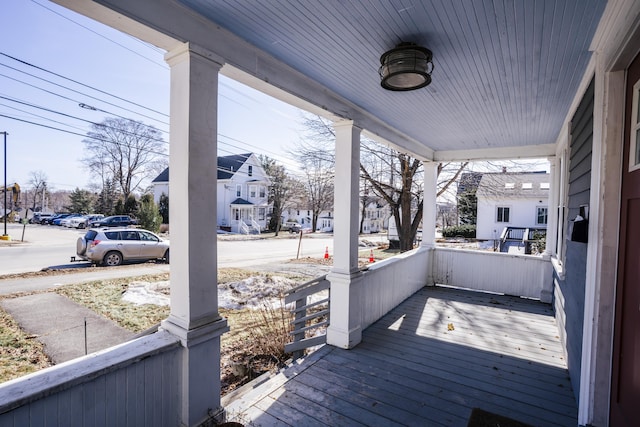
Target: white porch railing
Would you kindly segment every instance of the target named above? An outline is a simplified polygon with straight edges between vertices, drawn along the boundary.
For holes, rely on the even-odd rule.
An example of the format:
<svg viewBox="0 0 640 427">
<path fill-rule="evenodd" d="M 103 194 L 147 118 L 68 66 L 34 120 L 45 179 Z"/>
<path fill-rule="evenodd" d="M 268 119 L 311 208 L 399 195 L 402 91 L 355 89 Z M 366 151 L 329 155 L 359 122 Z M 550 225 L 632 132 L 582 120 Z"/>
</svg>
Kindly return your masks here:
<svg viewBox="0 0 640 427">
<path fill-rule="evenodd" d="M 164 330 L 106 350 L 55 366 L 0 385 L 0 425 L 45 425 L 45 421 L 54 425 L 177 425 L 180 421 L 180 389 L 181 360 L 179 339 Z M 552 283 L 551 262 L 545 258 L 528 256 L 442 248 L 420 248 L 373 264 L 362 272 L 362 280 L 354 281 L 354 320 L 364 329 L 424 286 L 434 283 L 541 299 L 550 302 Z"/>
<path fill-rule="evenodd" d="M 547 303 L 551 302 L 553 283 L 551 262 L 548 258 L 526 255 L 519 255 L 482 251 L 442 248 L 437 248 L 434 252 L 432 277 L 433 283 L 482 291 L 486 291 L 530 298 L 535 298 Z"/>
<path fill-rule="evenodd" d="M 360 324 L 363 330 L 428 283 L 429 279 L 430 259 L 433 249 L 419 248 L 370 265 L 363 273 L 363 279 L 357 282 L 353 301 L 358 301 L 362 304 L 359 310 Z"/>
<path fill-rule="evenodd" d="M 242 220 L 238 220 L 237 223 L 237 228 L 238 226 L 237 232 L 240 234 L 249 234 L 249 228 L 247 224 Z"/>
<path fill-rule="evenodd" d="M 69 426 L 92 425 L 121 426 L 130 425 L 180 425 L 179 381 L 180 371 L 180 341 L 167 332 L 158 332 L 88 356 L 63 363 L 0 385 L 0 426 L 39 426 L 50 425 Z"/>
<path fill-rule="evenodd" d="M 261 232 L 261 225 L 252 218 L 251 221 L 251 226 L 253 230 L 254 230 L 256 234 L 260 234 Z"/>
</svg>

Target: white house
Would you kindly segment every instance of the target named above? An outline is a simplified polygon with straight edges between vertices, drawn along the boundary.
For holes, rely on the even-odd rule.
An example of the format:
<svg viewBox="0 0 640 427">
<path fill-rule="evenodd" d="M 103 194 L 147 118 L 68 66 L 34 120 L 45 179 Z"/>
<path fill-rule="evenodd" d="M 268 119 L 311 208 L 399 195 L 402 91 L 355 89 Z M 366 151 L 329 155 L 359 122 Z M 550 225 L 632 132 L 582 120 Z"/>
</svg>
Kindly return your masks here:
<svg viewBox="0 0 640 427">
<path fill-rule="evenodd" d="M 239 233 L 259 232 L 265 229 L 267 225 L 268 199 L 268 188 L 270 181 L 255 155 L 251 153 L 232 155 L 217 158 L 217 227 Z M 169 168 L 167 168 L 152 181 L 154 192 L 154 199 L 157 204 L 162 194 L 169 196 Z"/>
<path fill-rule="evenodd" d="M 360 219 L 362 222 L 362 233 L 364 234 L 377 233 L 387 228 L 389 219 L 391 215 L 390 210 L 387 204 L 380 201 L 372 201 L 367 204 L 364 210 L 364 220 L 362 217 L 362 209 L 360 212 Z"/>
<path fill-rule="evenodd" d="M 172 248 L 170 284 L 171 312 L 157 333 L 0 385 L 0 425 L 9 425 L 103 425 L 209 425 L 224 418 L 225 408 L 220 398 L 220 338 L 229 328 L 219 309 L 216 281 L 218 246 L 211 218 L 217 214 L 216 179 L 220 73 L 332 121 L 336 137 L 334 263 L 326 279 L 330 287 L 330 316 L 325 347 L 263 385 L 271 392 L 251 408 L 242 407 L 246 396 L 238 397 L 238 410 L 250 423 L 280 425 L 286 421 L 299 424 L 345 424 L 345 410 L 354 422 L 372 425 L 362 407 L 383 412 L 399 400 L 398 424 L 421 425 L 435 424 L 422 404 L 428 401 L 462 415 L 456 425 L 466 425 L 473 408 L 485 406 L 534 425 L 554 425 L 553 401 L 537 399 L 562 388 L 573 390 L 564 425 L 635 426 L 640 418 L 640 310 L 640 269 L 640 100 L 640 2 L 636 0 L 490 1 L 338 2 L 182 0 L 54 0 L 60 4 L 165 50 L 171 77 L 170 140 Z M 419 248 L 361 269 L 358 260 L 359 161 L 361 135 L 390 144 L 424 162 L 424 206 L 436 206 L 438 163 L 544 157 L 551 163 L 546 248 L 543 258 L 437 247 L 432 234 L 426 232 Z M 479 361 L 468 356 L 471 346 L 504 338 L 505 347 L 518 347 L 512 362 L 521 362 L 520 341 L 539 350 L 535 321 L 519 325 L 496 316 L 472 323 L 465 344 L 446 347 L 446 353 L 463 364 L 444 363 L 429 371 L 391 363 L 420 342 L 420 362 L 426 361 L 443 332 L 433 320 L 456 308 L 457 303 L 429 309 L 423 292 L 439 284 L 540 299 L 552 312 L 561 348 L 549 363 L 528 359 L 524 369 L 536 373 L 544 367 L 569 377 L 571 384 L 512 380 L 527 394 L 517 401 L 502 391 L 511 371 L 491 372 L 501 345 L 481 352 L 492 376 L 474 377 L 470 387 L 461 382 L 455 393 L 441 394 L 438 386 L 404 412 L 416 389 L 441 372 L 450 385 Z M 305 387 L 299 376 L 314 370 L 315 382 L 331 369 L 321 367 L 328 353 L 357 361 L 326 380 L 329 389 L 352 382 L 351 391 L 335 396 Z M 386 330 L 395 346 L 373 372 L 370 361 L 380 342 L 371 340 L 371 329 Z M 588 210 L 588 234 L 579 240 L 569 238 L 569 220 Z M 413 295 L 421 316 L 414 323 L 394 308 Z M 436 209 L 423 209 L 424 230 L 436 226 Z M 426 87 L 403 91 L 387 90 L 403 83 Z M 360 392 L 381 390 L 380 398 L 365 400 Z M 401 377 L 397 391 L 388 392 L 387 383 Z M 538 414 L 548 414 L 546 421 L 529 421 Z M 422 338 L 417 332 L 419 323 L 429 330 Z M 396 80 L 394 71 L 411 73 Z M 454 335 L 464 335 L 457 322 Z M 416 69 L 405 66 L 413 59 Z"/>
<path fill-rule="evenodd" d="M 477 202 L 477 214 L 476 237 L 480 239 L 497 239 L 505 227 L 538 228 L 546 228 L 548 220 L 549 174 L 543 173 L 487 173 L 482 175 L 476 192 Z"/>
<path fill-rule="evenodd" d="M 294 222 L 298 224 L 303 228 L 312 228 L 312 218 L 313 210 L 307 208 L 290 207 L 282 211 L 282 223 L 289 222 Z M 329 232 L 333 231 L 333 224 L 334 218 L 332 210 L 323 210 L 318 215 L 316 229 L 316 231 L 320 231 Z"/>
</svg>

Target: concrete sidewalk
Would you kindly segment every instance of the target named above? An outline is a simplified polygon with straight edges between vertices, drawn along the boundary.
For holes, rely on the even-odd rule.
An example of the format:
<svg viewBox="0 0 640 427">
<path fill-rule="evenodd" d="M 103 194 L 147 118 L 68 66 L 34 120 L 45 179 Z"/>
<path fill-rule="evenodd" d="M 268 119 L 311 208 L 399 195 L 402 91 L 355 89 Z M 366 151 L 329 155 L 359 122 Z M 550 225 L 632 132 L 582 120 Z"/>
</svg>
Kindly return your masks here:
<svg viewBox="0 0 640 427">
<path fill-rule="evenodd" d="M 45 352 L 55 364 L 60 363 L 119 344 L 132 338 L 134 334 L 91 310 L 74 302 L 63 296 L 53 293 L 43 293 L 16 298 L 0 300 L 0 305 L 6 312 L 12 316 L 24 331 L 35 336 L 45 347 Z"/>
<path fill-rule="evenodd" d="M 112 268 L 114 267 L 105 268 L 101 267 L 86 269 L 78 269 L 78 272 L 62 274 L 54 274 L 50 276 L 0 279 L 0 295 L 8 295 L 19 292 L 30 292 L 49 289 L 64 285 L 86 282 L 147 275 L 164 273 L 169 271 L 169 264 L 161 264 L 147 263 L 142 265 L 141 264 Z"/>
</svg>

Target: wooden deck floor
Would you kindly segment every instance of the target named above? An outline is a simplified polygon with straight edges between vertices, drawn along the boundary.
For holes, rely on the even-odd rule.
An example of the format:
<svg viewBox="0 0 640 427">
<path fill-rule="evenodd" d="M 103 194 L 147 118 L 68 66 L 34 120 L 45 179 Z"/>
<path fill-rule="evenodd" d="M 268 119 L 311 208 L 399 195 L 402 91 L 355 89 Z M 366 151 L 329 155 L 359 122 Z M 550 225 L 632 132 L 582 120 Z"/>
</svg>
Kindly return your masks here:
<svg viewBox="0 0 640 427">
<path fill-rule="evenodd" d="M 350 351 L 326 346 L 250 391 L 225 404 L 230 419 L 254 426 L 397 426 L 466 426 L 473 407 L 478 408 L 535 426 L 577 426 L 577 409 L 550 306 L 531 300 L 437 287 L 428 287 L 418 292 L 364 332 L 362 343 Z"/>
</svg>

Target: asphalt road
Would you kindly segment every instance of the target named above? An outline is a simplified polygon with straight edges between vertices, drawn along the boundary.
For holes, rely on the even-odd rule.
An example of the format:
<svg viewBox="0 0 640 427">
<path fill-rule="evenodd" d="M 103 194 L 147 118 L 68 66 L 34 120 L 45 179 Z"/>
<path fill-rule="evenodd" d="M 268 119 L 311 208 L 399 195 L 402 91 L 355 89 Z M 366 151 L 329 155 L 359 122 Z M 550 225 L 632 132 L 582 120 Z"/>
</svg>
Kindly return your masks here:
<svg viewBox="0 0 640 427">
<path fill-rule="evenodd" d="M 75 255 L 76 239 L 84 234 L 84 230 L 67 229 L 54 226 L 28 225 L 24 229 L 24 242 L 22 238 L 23 226 L 18 224 L 8 224 L 7 232 L 13 241 L 9 243 L 0 243 L 0 275 L 38 271 L 47 268 L 83 268 L 91 265 L 86 262 L 70 262 L 71 257 Z M 318 235 L 305 235 L 301 242 L 293 236 L 275 239 L 249 240 L 228 240 L 223 236 L 218 242 L 218 267 L 246 267 L 293 259 L 298 255 L 298 246 L 300 242 L 300 257 L 322 257 L 327 249 L 333 255 L 333 235 L 320 234 Z"/>
</svg>

